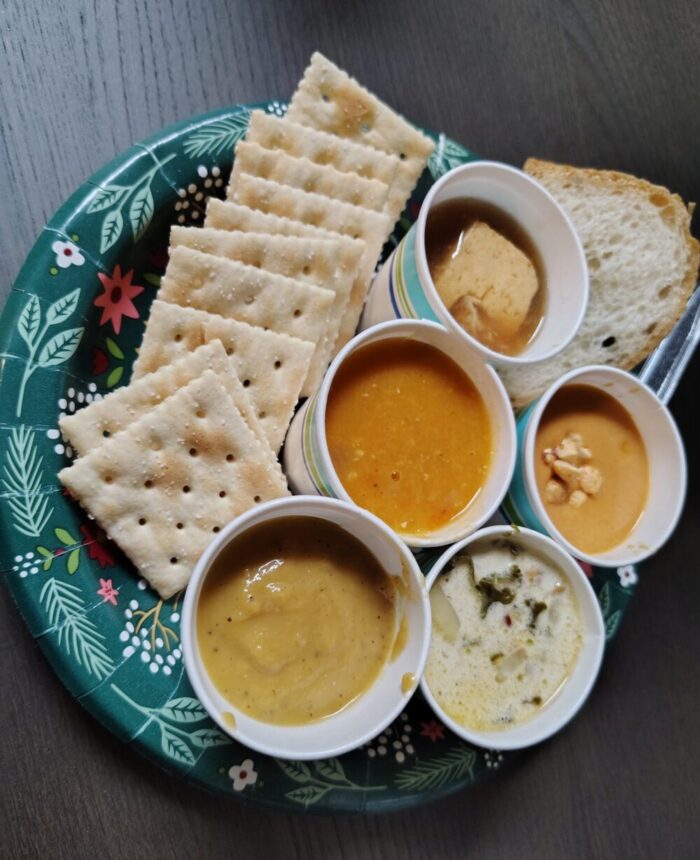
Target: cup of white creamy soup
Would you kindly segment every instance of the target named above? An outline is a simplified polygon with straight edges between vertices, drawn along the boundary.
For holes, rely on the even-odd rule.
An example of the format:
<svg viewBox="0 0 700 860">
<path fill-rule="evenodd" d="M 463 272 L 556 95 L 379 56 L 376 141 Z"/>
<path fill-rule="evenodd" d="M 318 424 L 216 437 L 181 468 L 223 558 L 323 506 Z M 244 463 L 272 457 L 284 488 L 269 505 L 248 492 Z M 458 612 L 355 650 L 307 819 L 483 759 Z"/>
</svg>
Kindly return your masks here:
<svg viewBox="0 0 700 860">
<path fill-rule="evenodd" d="M 479 746 L 498 749 L 517 749 L 540 742 L 561 729 L 579 710 L 592 688 L 602 660 L 605 636 L 602 614 L 595 593 L 579 565 L 551 539 L 533 531 L 506 526 L 495 526 L 483 529 L 446 550 L 426 577 L 432 613 L 431 645 L 420 689 L 441 720 L 460 737 Z"/>
<path fill-rule="evenodd" d="M 580 241 L 566 214 L 543 187 L 521 170 L 495 162 L 477 161 L 453 169 L 436 182 L 423 202 L 419 217 L 375 278 L 366 303 L 361 328 L 397 318 L 436 320 L 476 350 L 485 360 L 498 365 L 522 365 L 547 359 L 564 349 L 576 333 L 585 313 L 588 296 L 588 269 Z"/>
</svg>

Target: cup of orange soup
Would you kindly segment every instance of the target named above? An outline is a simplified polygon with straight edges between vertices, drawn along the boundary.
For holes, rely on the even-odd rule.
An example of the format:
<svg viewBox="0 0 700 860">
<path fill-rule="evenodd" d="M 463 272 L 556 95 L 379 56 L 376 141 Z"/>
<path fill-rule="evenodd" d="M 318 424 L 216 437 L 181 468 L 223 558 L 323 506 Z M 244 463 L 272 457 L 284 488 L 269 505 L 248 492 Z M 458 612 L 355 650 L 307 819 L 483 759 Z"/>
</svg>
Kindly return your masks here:
<svg viewBox="0 0 700 860">
<path fill-rule="evenodd" d="M 298 493 L 315 493 L 351 501 L 379 516 L 413 548 L 443 545 L 464 537 L 485 522 L 496 510 L 505 493 L 513 471 L 515 456 L 515 422 L 507 395 L 496 373 L 464 342 L 434 322 L 402 320 L 379 325 L 355 337 L 337 354 L 317 394 L 295 415 L 285 443 L 284 465 L 291 487 Z"/>
<path fill-rule="evenodd" d="M 224 528 L 200 558 L 186 592 L 182 620 L 183 655 L 188 676 L 199 699 L 220 728 L 241 743 L 264 754 L 291 759 L 317 759 L 340 755 L 372 739 L 396 718 L 416 690 L 425 665 L 430 638 L 430 611 L 424 578 L 410 551 L 380 519 L 347 503 L 326 498 L 297 496 L 276 500 L 251 509 Z"/>
<path fill-rule="evenodd" d="M 422 205 L 418 219 L 375 278 L 367 300 L 361 324 L 362 329 L 395 318 L 432 320 L 441 323 L 456 336 L 470 344 L 485 360 L 498 365 L 520 365 L 544 360 L 560 352 L 572 340 L 583 318 L 588 300 L 588 269 L 580 241 L 566 214 L 540 184 L 520 170 L 496 162 L 476 161 L 458 167 L 441 177 L 432 187 Z"/>
<path fill-rule="evenodd" d="M 513 480 L 504 506 L 513 520 L 551 536 L 577 558 L 602 567 L 615 567 L 638 562 L 654 554 L 670 536 L 681 514 L 686 488 L 686 464 L 682 441 L 671 414 L 648 387 L 626 371 L 604 366 L 589 366 L 565 374 L 518 417 L 518 456 Z"/>
</svg>

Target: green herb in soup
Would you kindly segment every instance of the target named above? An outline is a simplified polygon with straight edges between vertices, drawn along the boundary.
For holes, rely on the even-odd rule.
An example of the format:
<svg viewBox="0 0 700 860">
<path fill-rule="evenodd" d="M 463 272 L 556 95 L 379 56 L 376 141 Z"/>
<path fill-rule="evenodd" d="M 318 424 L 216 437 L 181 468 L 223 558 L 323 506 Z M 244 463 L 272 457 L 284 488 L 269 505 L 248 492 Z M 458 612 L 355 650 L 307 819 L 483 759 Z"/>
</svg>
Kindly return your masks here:
<svg viewBox="0 0 700 860">
<path fill-rule="evenodd" d="M 426 677 L 430 690 L 447 714 L 463 726 L 479 731 L 491 731 L 528 721 L 557 694 L 568 678 L 577 660 L 582 640 L 582 622 L 573 588 L 562 572 L 547 559 L 527 549 L 515 538 L 483 539 L 453 560 L 452 566 L 434 582 L 430 595 L 434 621 Z"/>
</svg>

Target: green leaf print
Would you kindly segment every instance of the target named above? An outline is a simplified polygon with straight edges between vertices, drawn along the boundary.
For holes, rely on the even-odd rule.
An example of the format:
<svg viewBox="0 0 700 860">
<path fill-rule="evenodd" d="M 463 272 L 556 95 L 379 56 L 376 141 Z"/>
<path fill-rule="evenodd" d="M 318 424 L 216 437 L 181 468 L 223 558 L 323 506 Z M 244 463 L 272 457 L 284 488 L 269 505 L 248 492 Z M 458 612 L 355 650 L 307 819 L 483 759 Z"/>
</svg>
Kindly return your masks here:
<svg viewBox="0 0 700 860">
<path fill-rule="evenodd" d="M 39 457 L 33 432 L 22 425 L 12 429 L 4 457 L 2 485 L 6 492 L 6 498 L 14 528 L 23 535 L 30 537 L 39 537 L 54 508 L 49 506 L 49 497 L 42 493 L 42 469 L 43 457 Z"/>
<path fill-rule="evenodd" d="M 63 321 L 75 311 L 80 291 L 76 290 L 54 302 L 49 308 L 45 322 L 41 325 L 41 311 L 37 298 L 32 295 L 20 315 L 19 326 L 20 334 L 28 347 L 28 356 L 25 363 L 17 397 L 16 416 L 21 417 L 27 384 L 38 367 L 48 367 L 63 363 L 73 355 L 81 339 L 84 329 L 80 327 L 67 330 L 56 335 L 46 343 L 36 359 L 36 354 L 49 327 Z"/>
<path fill-rule="evenodd" d="M 329 789 L 328 787 L 311 785 L 300 787 L 286 793 L 285 797 L 306 807 L 317 802 L 325 796 Z"/>
<path fill-rule="evenodd" d="M 107 378 L 106 383 L 108 388 L 112 388 L 116 386 L 120 381 L 123 375 L 124 370 L 124 366 L 117 366 L 111 370 Z"/>
<path fill-rule="evenodd" d="M 285 774 L 293 780 L 300 783 L 306 783 L 311 781 L 313 777 L 309 768 L 304 762 L 298 761 L 286 761 L 277 759 L 278 766 L 285 772 Z"/>
<path fill-rule="evenodd" d="M 54 528 L 54 533 L 58 540 L 59 540 L 66 546 L 73 546 L 77 544 L 78 540 L 68 531 L 62 527 Z"/>
<path fill-rule="evenodd" d="M 618 609 L 607 618 L 605 622 L 605 633 L 606 641 L 612 639 L 615 634 L 616 633 L 620 623 L 622 615 L 622 611 Z"/>
<path fill-rule="evenodd" d="M 129 208 L 129 215 L 135 241 L 139 240 L 148 227 L 152 218 L 154 210 L 154 203 L 153 196 L 150 189 L 150 184 L 146 184 L 134 195 Z"/>
<path fill-rule="evenodd" d="M 76 289 L 67 295 L 56 300 L 49 308 L 47 312 L 47 325 L 54 325 L 65 321 L 76 309 L 80 293 L 80 289 Z"/>
<path fill-rule="evenodd" d="M 80 561 L 80 549 L 76 548 L 69 554 L 67 564 L 67 571 L 69 575 L 74 575 L 78 569 Z"/>
<path fill-rule="evenodd" d="M 234 115 L 198 128 L 188 139 L 183 147 L 186 154 L 191 158 L 198 158 L 205 155 L 218 155 L 225 151 L 232 151 L 237 141 L 244 135 L 248 125 L 250 114 L 249 110 L 245 109 Z"/>
<path fill-rule="evenodd" d="M 218 746 L 229 745 L 232 740 L 217 729 L 201 729 L 196 731 L 189 733 L 189 739 L 194 745 L 202 749 L 206 749 Z"/>
<path fill-rule="evenodd" d="M 73 355 L 79 343 L 85 328 L 79 327 L 61 332 L 53 337 L 42 349 L 37 362 L 38 366 L 45 368 L 63 363 Z"/>
<path fill-rule="evenodd" d="M 123 360 L 125 356 L 123 352 L 116 342 L 110 337 L 106 337 L 106 344 L 108 352 L 115 358 L 119 360 Z"/>
<path fill-rule="evenodd" d="M 192 751 L 182 739 L 165 725 L 160 723 L 161 737 L 161 745 L 163 750 L 170 758 L 188 765 L 194 765 L 196 760 Z"/>
<path fill-rule="evenodd" d="M 419 762 L 415 765 L 399 773 L 396 778 L 395 783 L 399 790 L 426 791 L 438 788 L 448 782 L 452 782 L 463 777 L 472 775 L 476 755 L 473 749 L 464 746 L 452 750 L 444 755 L 437 758 Z"/>
<path fill-rule="evenodd" d="M 108 676 L 114 669 L 113 661 L 104 645 L 104 637 L 97 629 L 95 625 L 85 614 L 85 608 L 80 589 L 76 586 L 51 577 L 41 589 L 39 600 L 46 610 L 50 624 L 58 630 L 58 642 L 61 647 L 91 674 L 100 680 Z"/>
<path fill-rule="evenodd" d="M 122 232 L 124 223 L 122 214 L 120 209 L 114 209 L 107 212 L 101 228 L 100 253 L 104 253 L 112 247 L 118 240 Z"/>
<path fill-rule="evenodd" d="M 337 758 L 316 761 L 314 764 L 315 768 L 320 775 L 331 781 L 340 783 L 347 782 L 347 778 L 343 766 Z"/>
<path fill-rule="evenodd" d="M 99 212 L 112 207 L 119 203 L 128 192 L 130 188 L 117 185 L 107 185 L 98 189 L 96 195 L 94 196 L 86 210 L 88 214 Z"/>
<path fill-rule="evenodd" d="M 178 723 L 188 723 L 201 721 L 207 718 L 207 714 L 199 700 L 191 697 L 179 697 L 169 701 L 159 710 L 159 714 L 166 718 Z"/>
<path fill-rule="evenodd" d="M 32 295 L 21 313 L 18 324 L 19 333 L 22 338 L 29 347 L 33 346 L 41 321 L 41 310 L 39 301 L 37 297 Z"/>
</svg>

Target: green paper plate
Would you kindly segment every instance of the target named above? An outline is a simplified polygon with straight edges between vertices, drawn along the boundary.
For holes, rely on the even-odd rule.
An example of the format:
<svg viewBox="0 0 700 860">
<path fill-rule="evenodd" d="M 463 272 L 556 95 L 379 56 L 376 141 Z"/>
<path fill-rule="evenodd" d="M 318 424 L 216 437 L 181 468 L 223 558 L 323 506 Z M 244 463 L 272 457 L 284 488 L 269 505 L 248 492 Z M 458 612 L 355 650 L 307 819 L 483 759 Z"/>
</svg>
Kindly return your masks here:
<svg viewBox="0 0 700 860">
<path fill-rule="evenodd" d="M 0 511 L 2 573 L 29 629 L 65 686 L 110 731 L 168 770 L 202 786 L 256 804 L 299 811 L 378 811 L 420 804 L 469 785 L 481 775 L 505 766 L 515 755 L 477 749 L 451 735 L 417 694 L 397 721 L 373 742 L 341 758 L 307 763 L 282 762 L 250 751 L 219 733 L 196 698 L 184 672 L 179 636 L 180 598 L 160 601 L 119 551 L 63 493 L 55 475 L 73 456 L 58 429 L 58 419 L 127 382 L 149 309 L 165 267 L 170 225 L 202 223 L 207 196 L 223 196 L 235 142 L 244 135 L 252 106 L 283 116 L 286 103 L 274 101 L 220 110 L 171 127 L 126 151 L 80 187 L 45 226 L 10 292 L 0 326 Z M 448 169 L 477 157 L 443 135 L 433 134 L 437 147 L 385 252 L 386 257 L 410 226 L 430 185 Z M 615 633 L 636 581 L 635 570 L 627 568 L 616 571 L 589 570 L 603 609 L 608 636 Z M 425 570 L 438 553 L 428 553 L 421 560 Z"/>
</svg>

